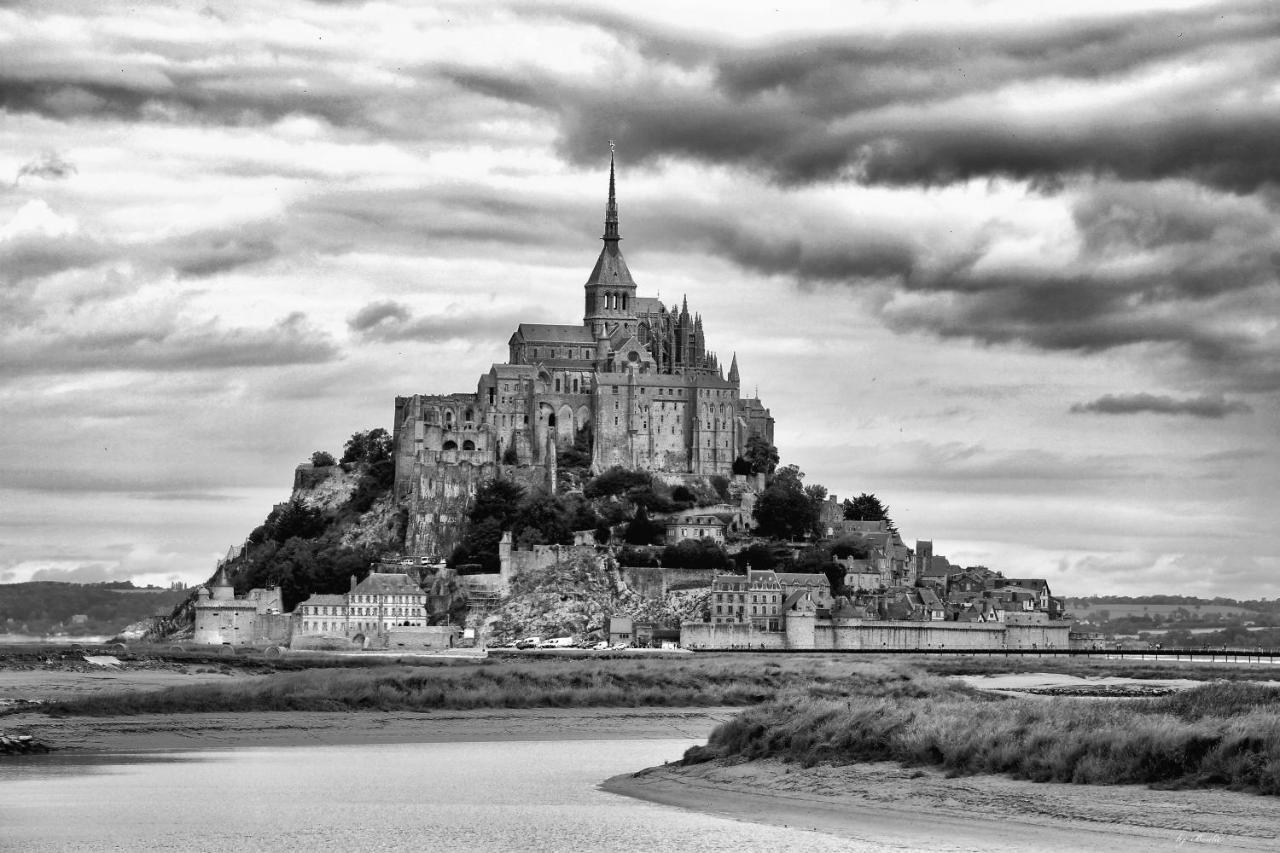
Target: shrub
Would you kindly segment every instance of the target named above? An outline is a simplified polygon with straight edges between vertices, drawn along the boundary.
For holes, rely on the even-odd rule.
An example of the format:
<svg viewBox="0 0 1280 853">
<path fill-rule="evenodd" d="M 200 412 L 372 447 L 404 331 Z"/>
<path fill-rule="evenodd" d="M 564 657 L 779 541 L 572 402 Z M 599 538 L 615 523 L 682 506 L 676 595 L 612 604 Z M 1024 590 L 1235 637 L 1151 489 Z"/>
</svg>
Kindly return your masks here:
<svg viewBox="0 0 1280 853">
<path fill-rule="evenodd" d="M 311 464 L 316 467 L 329 467 L 338 464 L 333 456 L 326 451 L 320 450 L 316 450 L 310 457 Z"/>
<path fill-rule="evenodd" d="M 587 482 L 584 488 L 584 495 L 589 498 L 596 498 L 623 494 L 633 489 L 650 487 L 652 480 L 651 475 L 643 471 L 633 471 L 618 466 L 609 469 Z"/>
</svg>

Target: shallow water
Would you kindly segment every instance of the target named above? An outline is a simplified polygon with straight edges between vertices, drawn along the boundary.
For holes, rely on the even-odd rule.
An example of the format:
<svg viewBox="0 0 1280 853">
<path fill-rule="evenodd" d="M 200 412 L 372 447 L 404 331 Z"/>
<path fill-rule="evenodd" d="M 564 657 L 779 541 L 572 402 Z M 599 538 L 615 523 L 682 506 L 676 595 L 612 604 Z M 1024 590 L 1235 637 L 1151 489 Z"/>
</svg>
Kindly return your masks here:
<svg viewBox="0 0 1280 853">
<path fill-rule="evenodd" d="M 0 762 L 0 850 L 45 851 L 153 850 L 249 850 L 378 851 L 413 850 L 651 851 L 786 850 L 823 851 L 870 849 L 849 840 L 806 831 L 735 821 L 605 793 L 596 787 L 606 777 L 675 759 L 697 740 L 662 740 L 456 742 L 347 746 L 308 746 L 115 755 L 57 755 Z"/>
</svg>

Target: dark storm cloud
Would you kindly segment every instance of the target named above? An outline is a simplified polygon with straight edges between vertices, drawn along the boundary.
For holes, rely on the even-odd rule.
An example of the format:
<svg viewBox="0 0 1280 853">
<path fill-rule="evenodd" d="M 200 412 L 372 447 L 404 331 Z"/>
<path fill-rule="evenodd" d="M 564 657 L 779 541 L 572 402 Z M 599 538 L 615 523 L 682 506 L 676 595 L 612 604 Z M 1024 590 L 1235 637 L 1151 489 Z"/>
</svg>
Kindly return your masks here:
<svg viewBox="0 0 1280 853">
<path fill-rule="evenodd" d="M 438 253 L 473 251 L 475 243 L 541 247 L 553 243 L 573 244 L 581 236 L 571 229 L 575 219 L 581 221 L 582 209 L 580 201 L 568 202 L 560 198 L 512 198 L 490 185 L 475 183 L 396 189 L 330 191 L 300 200 L 288 209 L 291 222 L 304 227 L 325 251 L 336 252 L 385 246 Z"/>
<path fill-rule="evenodd" d="M 176 236 L 162 242 L 150 253 L 152 261 L 173 269 L 178 275 L 198 278 L 207 277 L 273 259 L 281 253 L 278 237 L 279 226 L 273 223 L 250 222 L 220 229 L 207 230 Z"/>
<path fill-rule="evenodd" d="M 618 138 L 631 161 L 679 155 L 715 163 L 736 162 L 793 183 L 847 175 L 878 184 L 936 184 L 987 176 L 1030 178 L 1052 187 L 1063 173 L 1105 174 L 1136 180 L 1181 176 L 1242 192 L 1280 178 L 1280 160 L 1272 155 L 1280 119 L 1269 84 L 1280 71 L 1280 14 L 1271 3 L 1230 4 L 1201 9 L 1120 16 L 1101 21 L 1080 18 L 1041 26 L 907 33 L 891 36 L 841 35 L 741 45 L 678 36 L 609 14 L 561 13 L 566 19 L 596 25 L 651 62 L 652 71 L 620 80 L 608 74 L 585 82 L 535 69 L 497 70 L 453 66 L 440 71 L 459 87 L 495 99 L 539 109 L 558 121 L 564 149 L 580 163 L 597 161 L 602 138 Z M 1143 76 L 1174 77 L 1163 65 L 1211 68 L 1199 82 L 1171 81 L 1148 92 Z M 673 65 L 684 71 L 706 71 L 710 86 L 696 74 L 664 74 Z M 1111 88 L 1116 92 L 1084 99 L 1071 95 Z"/>
<path fill-rule="evenodd" d="M 407 322 L 411 316 L 409 309 L 402 304 L 392 301 L 370 303 L 359 310 L 348 322 L 349 328 L 354 332 L 363 334 L 369 332 L 381 324 L 398 325 Z"/>
<path fill-rule="evenodd" d="M 177 234 L 155 242 L 131 243 L 109 243 L 75 230 L 60 234 L 50 234 L 34 231 L 0 241 L 0 284 L 13 284 L 73 270 L 94 268 L 112 261 L 126 260 L 133 265 L 159 272 L 171 270 L 180 277 L 203 278 L 271 260 L 281 254 L 282 225 L 276 222 L 251 221 L 224 227 Z"/>
<path fill-rule="evenodd" d="M 415 317 L 407 306 L 392 300 L 367 304 L 348 320 L 348 328 L 364 341 L 385 342 L 417 341 L 427 343 L 442 343 L 450 341 L 464 341 L 491 343 L 495 337 L 505 337 L 515 330 L 518 324 L 529 317 L 528 311 L 514 311 L 510 313 L 469 313 L 437 314 Z"/>
<path fill-rule="evenodd" d="M 41 278 L 70 270 L 93 267 L 117 255 L 113 248 L 83 234 L 50 235 L 39 233 L 28 233 L 9 240 L 0 241 L 0 284 L 11 285 L 23 281 Z"/>
<path fill-rule="evenodd" d="M 1146 393 L 1106 395 L 1090 402 L 1073 404 L 1069 410 L 1074 413 L 1087 413 L 1113 415 L 1143 414 L 1147 413 L 1188 416 L 1209 419 L 1221 419 L 1231 414 L 1253 411 L 1248 405 L 1240 401 L 1229 401 L 1221 396 L 1205 396 L 1181 399 Z"/>
<path fill-rule="evenodd" d="M 176 319 L 130 325 L 123 323 L 81 331 L 58 326 L 39 329 L 36 334 L 10 333 L 0 340 L 0 361 L 5 364 L 5 378 L 42 374 L 79 373 L 126 370 L 142 370 L 162 372 L 268 367 L 329 362 L 339 357 L 339 351 L 328 335 L 312 327 L 302 313 L 294 312 L 266 328 L 224 328 L 214 321 L 192 325 Z"/>
<path fill-rule="evenodd" d="M 14 179 L 15 186 L 25 177 L 35 177 L 53 180 L 62 179 L 74 174 L 77 170 L 74 164 L 55 151 L 45 151 L 38 157 L 20 167 Z"/>
</svg>

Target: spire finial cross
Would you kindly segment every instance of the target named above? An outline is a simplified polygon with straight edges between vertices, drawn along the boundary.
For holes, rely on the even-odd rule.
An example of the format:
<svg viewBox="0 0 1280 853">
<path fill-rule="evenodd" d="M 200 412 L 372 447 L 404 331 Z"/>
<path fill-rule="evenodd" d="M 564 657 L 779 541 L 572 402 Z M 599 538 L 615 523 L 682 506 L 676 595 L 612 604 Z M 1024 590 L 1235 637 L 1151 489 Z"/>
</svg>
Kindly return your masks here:
<svg viewBox="0 0 1280 853">
<path fill-rule="evenodd" d="M 609 141 L 609 147 L 612 154 L 615 150 L 615 142 L 612 138 Z"/>
</svg>

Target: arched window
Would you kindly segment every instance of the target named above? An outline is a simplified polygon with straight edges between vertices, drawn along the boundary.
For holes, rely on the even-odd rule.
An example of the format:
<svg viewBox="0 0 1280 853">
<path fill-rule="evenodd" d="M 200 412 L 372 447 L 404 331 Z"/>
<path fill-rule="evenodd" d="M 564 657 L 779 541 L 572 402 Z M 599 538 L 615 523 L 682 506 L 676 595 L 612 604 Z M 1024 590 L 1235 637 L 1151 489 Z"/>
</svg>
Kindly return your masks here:
<svg viewBox="0 0 1280 853">
<path fill-rule="evenodd" d="M 446 427 L 452 426 L 454 418 L 454 413 L 450 410 L 446 409 L 444 413 L 444 420 Z"/>
<path fill-rule="evenodd" d="M 467 451 L 471 451 L 475 450 L 475 443 L 471 440 L 465 440 L 463 443 L 462 449 Z"/>
<path fill-rule="evenodd" d="M 474 421 L 474 413 L 471 408 L 467 408 L 465 412 L 465 422 L 469 423 Z"/>
</svg>

